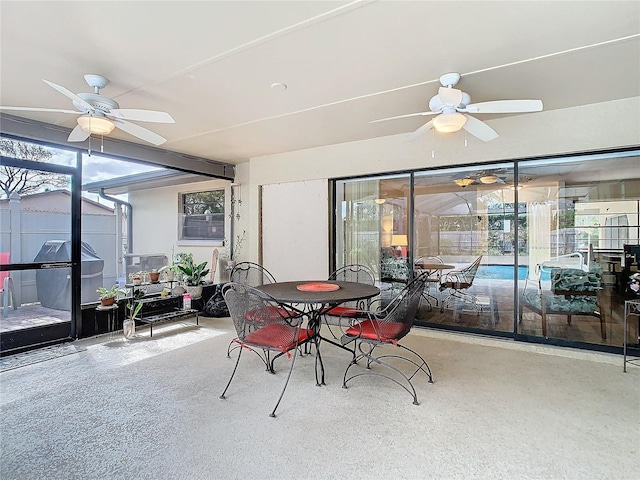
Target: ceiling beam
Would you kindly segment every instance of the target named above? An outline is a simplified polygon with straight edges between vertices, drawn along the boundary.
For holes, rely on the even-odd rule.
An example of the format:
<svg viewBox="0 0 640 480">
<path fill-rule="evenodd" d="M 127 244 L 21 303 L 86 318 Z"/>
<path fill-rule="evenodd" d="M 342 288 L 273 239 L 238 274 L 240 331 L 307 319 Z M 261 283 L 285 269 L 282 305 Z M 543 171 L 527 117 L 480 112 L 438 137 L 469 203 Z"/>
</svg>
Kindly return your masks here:
<svg viewBox="0 0 640 480">
<path fill-rule="evenodd" d="M 176 169 L 184 172 L 201 174 L 223 179 L 233 180 L 235 175 L 235 165 L 227 163 L 166 150 L 107 137 L 99 141 L 104 147 L 104 154 L 126 160 L 137 160 L 164 167 Z M 8 135 L 52 144 L 77 151 L 84 150 L 77 142 L 68 142 L 67 139 L 72 129 L 60 126 L 0 113 L 0 133 Z"/>
</svg>

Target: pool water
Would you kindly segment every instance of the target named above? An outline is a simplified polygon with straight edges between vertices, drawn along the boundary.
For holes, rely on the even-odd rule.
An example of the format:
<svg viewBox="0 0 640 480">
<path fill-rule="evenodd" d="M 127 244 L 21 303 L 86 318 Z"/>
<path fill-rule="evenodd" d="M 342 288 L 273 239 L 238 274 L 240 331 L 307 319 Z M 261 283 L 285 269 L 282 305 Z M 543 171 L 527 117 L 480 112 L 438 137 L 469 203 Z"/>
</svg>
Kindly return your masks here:
<svg viewBox="0 0 640 480">
<path fill-rule="evenodd" d="M 481 265 L 478 270 L 475 278 L 488 279 L 492 279 L 513 280 L 514 276 L 514 267 L 509 265 Z M 528 266 L 518 266 L 518 280 L 525 280 L 527 276 Z M 542 272 L 542 280 L 549 280 L 549 272 Z"/>
</svg>

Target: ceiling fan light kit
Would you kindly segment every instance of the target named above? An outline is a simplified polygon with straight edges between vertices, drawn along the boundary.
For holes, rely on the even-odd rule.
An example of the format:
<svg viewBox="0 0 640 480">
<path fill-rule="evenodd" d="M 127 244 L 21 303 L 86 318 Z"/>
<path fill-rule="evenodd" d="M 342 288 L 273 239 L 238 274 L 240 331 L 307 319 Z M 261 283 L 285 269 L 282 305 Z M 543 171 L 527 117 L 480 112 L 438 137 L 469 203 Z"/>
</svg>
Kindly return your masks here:
<svg viewBox="0 0 640 480">
<path fill-rule="evenodd" d="M 461 114 L 456 112 L 457 113 L 444 113 L 436 117 L 433 121 L 433 125 L 436 130 L 443 133 L 450 133 L 458 131 L 463 128 L 467 120 L 465 116 Z"/>
<path fill-rule="evenodd" d="M 87 115 L 82 115 L 77 120 L 78 125 L 86 132 L 92 134 L 103 135 L 107 135 L 111 133 L 115 128 L 115 124 L 110 120 L 104 117 Z"/>
</svg>

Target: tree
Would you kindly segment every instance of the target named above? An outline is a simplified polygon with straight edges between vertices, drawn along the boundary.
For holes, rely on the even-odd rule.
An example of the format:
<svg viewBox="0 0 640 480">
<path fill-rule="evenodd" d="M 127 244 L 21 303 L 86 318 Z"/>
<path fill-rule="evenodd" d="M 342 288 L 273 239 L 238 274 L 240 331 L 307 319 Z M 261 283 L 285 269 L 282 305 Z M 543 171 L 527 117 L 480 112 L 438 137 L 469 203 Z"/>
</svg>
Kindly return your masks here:
<svg viewBox="0 0 640 480">
<path fill-rule="evenodd" d="M 69 181 L 66 175 L 27 169 L 24 169 L 2 165 L 0 169 L 0 190 L 3 196 L 7 198 L 13 193 L 24 195 L 55 189 L 68 189 Z M 8 157 L 46 163 L 53 157 L 52 153 L 42 146 L 5 138 L 0 138 L 0 155 Z"/>
</svg>

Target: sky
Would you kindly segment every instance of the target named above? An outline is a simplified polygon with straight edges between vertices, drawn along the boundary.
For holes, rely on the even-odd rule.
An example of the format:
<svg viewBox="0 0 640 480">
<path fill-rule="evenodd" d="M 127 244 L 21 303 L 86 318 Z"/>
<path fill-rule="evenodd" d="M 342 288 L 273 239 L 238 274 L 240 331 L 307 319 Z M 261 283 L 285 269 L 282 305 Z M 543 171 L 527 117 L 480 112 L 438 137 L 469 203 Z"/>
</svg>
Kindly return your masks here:
<svg viewBox="0 0 640 480">
<path fill-rule="evenodd" d="M 124 161 L 115 159 L 102 155 L 98 152 L 92 151 L 90 155 L 88 152 L 82 155 L 83 160 L 82 181 L 83 184 L 106 180 L 114 178 L 163 169 L 131 161 Z M 60 149 L 48 149 L 54 154 L 49 162 L 62 165 L 74 166 L 76 161 L 76 153 Z M 83 196 L 103 204 L 107 204 L 112 206 L 112 203 L 100 198 L 97 194 L 91 194 L 87 192 L 83 192 Z M 127 195 L 116 196 L 126 201 Z"/>
</svg>

